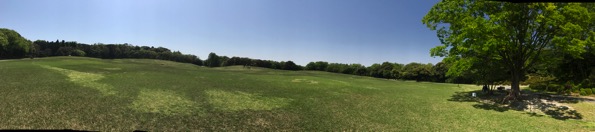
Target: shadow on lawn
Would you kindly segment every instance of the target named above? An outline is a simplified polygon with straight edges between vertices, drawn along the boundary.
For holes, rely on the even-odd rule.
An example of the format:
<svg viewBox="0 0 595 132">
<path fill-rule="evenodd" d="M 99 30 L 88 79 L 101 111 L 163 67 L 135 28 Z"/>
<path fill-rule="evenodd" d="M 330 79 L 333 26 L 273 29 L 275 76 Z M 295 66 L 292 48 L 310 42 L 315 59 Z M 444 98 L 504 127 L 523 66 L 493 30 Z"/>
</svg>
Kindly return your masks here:
<svg viewBox="0 0 595 132">
<path fill-rule="evenodd" d="M 486 93 L 484 94 L 480 89 L 475 91 L 461 92 L 455 92 L 448 101 L 459 102 L 475 102 L 477 103 L 472 105 L 474 108 L 502 112 L 510 110 L 523 111 L 527 112 L 531 116 L 535 116 L 540 117 L 544 115 L 548 115 L 556 119 L 562 120 L 573 119 L 582 119 L 582 114 L 578 113 L 577 111 L 562 105 L 557 104 L 559 103 L 577 103 L 581 101 L 594 101 L 591 99 L 587 99 L 575 97 L 559 95 L 555 95 L 540 93 L 536 93 L 526 90 L 522 91 L 521 101 L 513 101 L 509 103 L 502 103 L 502 99 L 508 94 L 506 91 L 494 91 L 491 95 Z M 472 93 L 476 93 L 476 97 L 472 97 Z"/>
</svg>

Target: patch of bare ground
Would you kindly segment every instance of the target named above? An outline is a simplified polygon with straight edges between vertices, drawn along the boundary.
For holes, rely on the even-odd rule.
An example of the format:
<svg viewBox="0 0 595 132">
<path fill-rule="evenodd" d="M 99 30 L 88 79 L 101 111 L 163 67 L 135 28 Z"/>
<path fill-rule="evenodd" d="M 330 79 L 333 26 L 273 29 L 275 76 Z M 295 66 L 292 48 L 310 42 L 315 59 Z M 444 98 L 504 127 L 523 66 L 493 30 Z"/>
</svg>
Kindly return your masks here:
<svg viewBox="0 0 595 132">
<path fill-rule="evenodd" d="M 478 102 L 472 106 L 479 109 L 492 110 L 501 112 L 510 110 L 523 111 L 532 116 L 545 116 L 547 115 L 553 118 L 561 120 L 574 119 L 582 119 L 583 115 L 581 114 L 568 104 L 572 103 L 577 103 L 581 101 L 595 101 L 595 100 L 589 98 L 569 96 L 559 95 L 553 95 L 549 94 L 532 92 L 528 91 L 523 91 L 520 100 L 512 100 L 504 103 L 502 99 L 508 94 L 505 92 L 495 92 L 491 94 L 483 93 L 480 91 L 471 91 L 467 92 L 456 92 L 448 101 L 467 102 Z M 472 97 L 472 93 L 476 93 L 476 97 Z"/>
</svg>

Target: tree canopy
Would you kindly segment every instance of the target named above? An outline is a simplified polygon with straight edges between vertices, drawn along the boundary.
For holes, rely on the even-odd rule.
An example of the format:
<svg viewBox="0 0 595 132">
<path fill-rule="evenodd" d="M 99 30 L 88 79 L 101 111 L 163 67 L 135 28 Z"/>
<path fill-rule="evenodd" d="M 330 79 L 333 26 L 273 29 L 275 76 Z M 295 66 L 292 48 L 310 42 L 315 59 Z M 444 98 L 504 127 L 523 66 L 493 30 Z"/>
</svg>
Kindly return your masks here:
<svg viewBox="0 0 595 132">
<path fill-rule="evenodd" d="M 437 30 L 437 35 L 442 44 L 430 50 L 432 56 L 441 56 L 454 63 L 448 71 L 449 75 L 459 75 L 480 62 L 492 61 L 504 65 L 510 72 L 509 78 L 512 84 L 512 91 L 509 97 L 516 97 L 520 95 L 519 83 L 525 75 L 527 71 L 537 63 L 547 60 L 542 53 L 545 48 L 556 52 L 572 54 L 576 57 L 583 52 L 586 45 L 592 44 L 594 35 L 593 24 L 595 17 L 591 4 L 577 3 L 516 3 L 474 0 L 449 0 L 440 2 L 434 5 L 422 21 L 432 30 Z"/>
<path fill-rule="evenodd" d="M 0 59 L 5 58 L 18 58 L 25 55 L 30 52 L 31 42 L 20 35 L 20 34 L 13 30 L 4 28 L 0 28 Z"/>
</svg>

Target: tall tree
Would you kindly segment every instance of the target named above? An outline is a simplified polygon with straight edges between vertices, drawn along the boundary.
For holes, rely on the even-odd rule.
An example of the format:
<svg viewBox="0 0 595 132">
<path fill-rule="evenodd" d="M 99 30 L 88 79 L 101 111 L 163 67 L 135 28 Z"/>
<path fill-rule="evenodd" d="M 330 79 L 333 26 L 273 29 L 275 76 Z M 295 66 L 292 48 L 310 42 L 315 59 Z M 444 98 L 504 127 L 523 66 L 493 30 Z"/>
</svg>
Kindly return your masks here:
<svg viewBox="0 0 595 132">
<path fill-rule="evenodd" d="M 300 67 L 297 65 L 292 61 L 288 61 L 284 63 L 282 67 L 283 70 L 300 70 Z"/>
<path fill-rule="evenodd" d="M 206 59 L 205 62 L 206 64 L 205 65 L 209 67 L 216 67 L 220 66 L 221 62 L 220 62 L 221 60 L 219 56 L 212 52 L 208 55 L 207 61 Z"/>
<path fill-rule="evenodd" d="M 0 59 L 5 58 L 21 58 L 26 56 L 30 51 L 30 49 L 32 42 L 31 42 L 23 37 L 17 32 L 13 30 L 4 28 L 0 28 Z"/>
<path fill-rule="evenodd" d="M 431 56 L 442 56 L 446 59 L 456 60 L 454 65 L 448 70 L 463 69 L 456 66 L 471 67 L 472 61 L 479 56 L 494 53 L 494 57 L 487 58 L 504 65 L 510 72 L 509 78 L 512 84 L 512 91 L 507 97 L 516 98 L 520 96 L 519 82 L 524 78 L 526 71 L 536 64 L 544 60 L 541 53 L 543 49 L 551 49 L 556 51 L 577 55 L 585 51 L 582 47 L 589 43 L 593 43 L 586 38 L 592 38 L 594 33 L 589 26 L 593 24 L 593 12 L 591 12 L 580 3 L 515 3 L 475 0 L 449 0 L 440 2 L 434 5 L 422 21 L 432 30 L 437 30 L 437 35 L 443 45 L 431 49 Z"/>
<path fill-rule="evenodd" d="M 448 69 L 447 65 L 443 62 L 438 62 L 437 64 L 432 67 L 432 81 L 435 82 L 445 82 L 446 80 L 446 73 L 448 70 Z"/>
</svg>

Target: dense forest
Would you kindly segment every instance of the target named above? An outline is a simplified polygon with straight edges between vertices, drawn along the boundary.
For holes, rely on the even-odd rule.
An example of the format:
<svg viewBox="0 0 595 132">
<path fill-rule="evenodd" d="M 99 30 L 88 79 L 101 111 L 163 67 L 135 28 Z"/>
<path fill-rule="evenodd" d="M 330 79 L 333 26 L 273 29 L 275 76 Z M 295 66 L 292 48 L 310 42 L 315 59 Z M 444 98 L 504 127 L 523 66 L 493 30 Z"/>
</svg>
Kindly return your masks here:
<svg viewBox="0 0 595 132">
<path fill-rule="evenodd" d="M 278 61 L 254 59 L 245 57 L 235 57 L 221 56 L 214 53 L 210 53 L 206 60 L 201 60 L 197 55 L 185 54 L 162 47 L 136 46 L 129 44 L 86 44 L 73 41 L 58 40 L 54 41 L 39 40 L 33 41 L 27 40 L 14 30 L 2 28 L 0 31 L 0 59 L 34 58 L 39 57 L 62 56 L 82 56 L 106 59 L 135 58 L 168 60 L 185 63 L 190 63 L 201 66 L 212 67 L 239 65 L 259 67 L 284 70 L 312 70 L 364 76 L 369 76 L 379 78 L 436 82 L 475 84 L 509 84 L 508 80 L 503 75 L 510 73 L 504 69 L 495 73 L 490 73 L 479 70 L 460 71 L 463 73 L 457 76 L 446 74 L 451 70 L 457 70 L 448 68 L 454 64 L 446 60 L 435 64 L 427 63 L 429 64 L 415 63 L 403 64 L 387 62 L 377 63 L 370 66 L 366 66 L 359 64 L 352 64 L 332 63 L 321 61 L 311 62 L 304 66 L 298 65 L 291 61 Z M 534 88 L 558 91 L 570 85 L 573 87 L 595 87 L 595 50 L 588 46 L 584 48 L 590 52 L 583 52 L 580 58 L 572 57 L 569 55 L 560 55 L 556 58 L 529 71 L 529 76 L 523 79 L 524 84 L 533 84 Z M 499 65 L 489 65 L 495 68 Z"/>
</svg>

